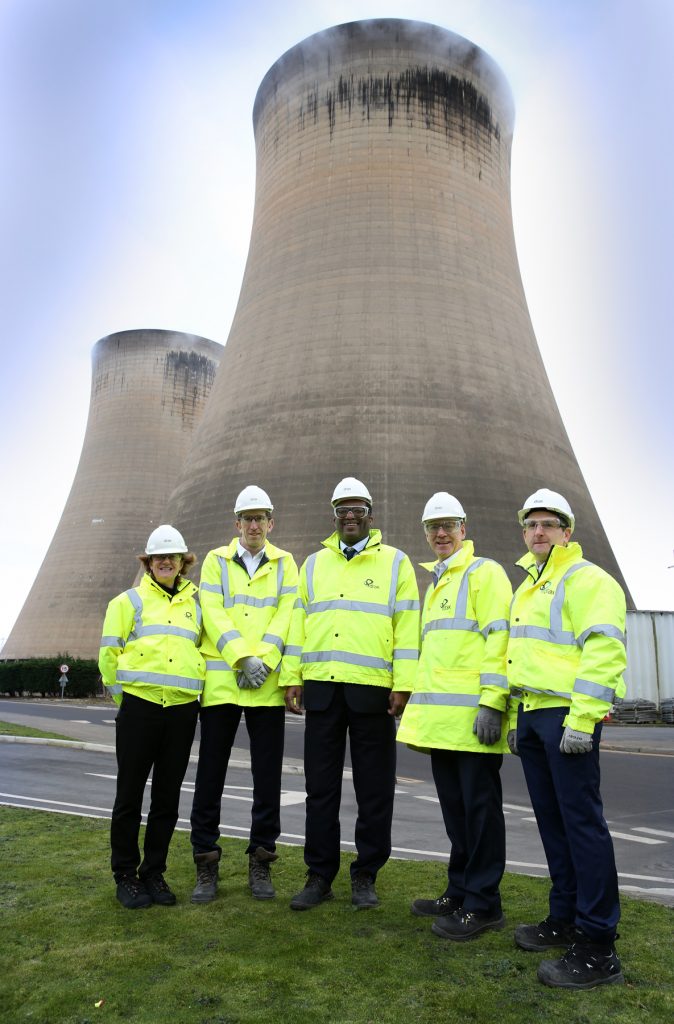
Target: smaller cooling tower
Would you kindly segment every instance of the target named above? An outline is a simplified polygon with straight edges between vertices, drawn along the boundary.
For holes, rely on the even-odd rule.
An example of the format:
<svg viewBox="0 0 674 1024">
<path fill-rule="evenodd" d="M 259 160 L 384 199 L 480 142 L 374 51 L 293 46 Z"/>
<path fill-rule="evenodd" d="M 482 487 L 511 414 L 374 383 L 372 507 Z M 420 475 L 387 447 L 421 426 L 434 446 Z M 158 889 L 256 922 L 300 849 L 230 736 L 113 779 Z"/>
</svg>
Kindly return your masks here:
<svg viewBox="0 0 674 1024">
<path fill-rule="evenodd" d="M 138 330 L 115 333 L 94 345 L 90 410 L 80 462 L 62 517 L 31 591 L 1 654 L 4 660 L 68 653 L 72 656 L 97 657 L 104 612 L 109 599 L 132 584 L 139 566 L 136 558 L 152 528 L 164 520 L 167 499 L 177 479 L 194 430 L 201 417 L 221 357 L 222 346 L 207 339 L 166 330 Z"/>
</svg>

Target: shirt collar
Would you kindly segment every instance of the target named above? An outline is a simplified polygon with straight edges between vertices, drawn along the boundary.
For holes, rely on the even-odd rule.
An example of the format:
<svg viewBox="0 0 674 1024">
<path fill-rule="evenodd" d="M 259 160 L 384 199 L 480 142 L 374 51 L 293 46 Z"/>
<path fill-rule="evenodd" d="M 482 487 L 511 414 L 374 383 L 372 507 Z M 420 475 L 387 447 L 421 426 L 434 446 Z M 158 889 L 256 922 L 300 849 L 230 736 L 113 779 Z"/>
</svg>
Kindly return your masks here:
<svg viewBox="0 0 674 1024">
<path fill-rule="evenodd" d="M 352 544 L 348 544 L 341 540 L 339 542 L 341 551 L 345 551 L 347 548 L 351 548 L 360 553 L 366 546 L 369 540 L 369 535 L 359 541 Z"/>
</svg>

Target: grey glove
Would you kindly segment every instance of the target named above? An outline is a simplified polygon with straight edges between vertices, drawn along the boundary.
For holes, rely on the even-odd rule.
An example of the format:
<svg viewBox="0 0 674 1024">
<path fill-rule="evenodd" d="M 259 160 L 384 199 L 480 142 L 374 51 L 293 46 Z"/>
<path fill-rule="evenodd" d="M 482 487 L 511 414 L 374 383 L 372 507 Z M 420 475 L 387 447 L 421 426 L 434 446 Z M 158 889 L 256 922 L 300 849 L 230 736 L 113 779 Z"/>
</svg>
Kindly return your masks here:
<svg viewBox="0 0 674 1024">
<path fill-rule="evenodd" d="M 519 756 L 517 744 L 517 729 L 510 729 L 507 734 L 507 742 L 510 752 L 514 755 Z"/>
<path fill-rule="evenodd" d="M 258 658 L 254 656 L 249 656 L 241 659 L 239 663 L 240 674 L 244 676 L 249 686 L 243 686 L 239 683 L 242 688 L 251 688 L 256 689 L 262 686 L 266 679 L 269 672 L 268 667 Z"/>
<path fill-rule="evenodd" d="M 479 742 L 484 745 L 491 746 L 499 740 L 501 735 L 501 712 L 487 706 L 480 706 L 473 724 L 473 732 L 477 737 Z"/>
<path fill-rule="evenodd" d="M 571 754 L 581 754 L 590 752 L 593 744 L 593 735 L 572 729 L 568 726 L 565 726 L 559 749 L 562 753 Z"/>
<path fill-rule="evenodd" d="M 236 672 L 236 681 L 239 688 L 244 689 L 254 689 L 259 688 L 258 685 L 252 684 L 245 675 L 243 671 Z"/>
</svg>

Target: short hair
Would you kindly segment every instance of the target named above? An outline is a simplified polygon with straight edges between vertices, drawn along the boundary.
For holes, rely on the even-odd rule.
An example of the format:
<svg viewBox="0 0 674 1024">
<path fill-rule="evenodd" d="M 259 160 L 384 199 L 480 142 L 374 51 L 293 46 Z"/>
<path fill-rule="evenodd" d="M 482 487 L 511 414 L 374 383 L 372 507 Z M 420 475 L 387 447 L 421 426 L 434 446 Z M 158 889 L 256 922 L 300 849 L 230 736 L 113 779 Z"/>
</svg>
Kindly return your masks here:
<svg viewBox="0 0 674 1024">
<path fill-rule="evenodd" d="M 189 552 L 184 554 L 180 553 L 182 558 L 182 564 L 178 575 L 182 577 L 186 577 L 196 563 L 197 559 L 194 553 Z M 152 556 L 144 554 L 138 555 L 138 558 L 146 572 L 150 572 L 150 561 Z"/>
</svg>

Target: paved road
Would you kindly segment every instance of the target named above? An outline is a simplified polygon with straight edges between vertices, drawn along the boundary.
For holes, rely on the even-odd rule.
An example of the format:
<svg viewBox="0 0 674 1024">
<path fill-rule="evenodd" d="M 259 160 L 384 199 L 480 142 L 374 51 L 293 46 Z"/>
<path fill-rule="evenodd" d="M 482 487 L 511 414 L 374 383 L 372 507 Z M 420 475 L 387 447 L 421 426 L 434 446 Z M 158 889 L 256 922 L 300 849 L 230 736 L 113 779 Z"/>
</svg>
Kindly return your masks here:
<svg viewBox="0 0 674 1024">
<path fill-rule="evenodd" d="M 606 749 L 603 755 L 603 787 L 606 815 L 614 837 L 621 889 L 674 906 L 674 797 L 671 781 L 674 758 L 663 753 L 631 753 L 633 746 L 674 750 L 674 730 L 611 728 L 605 731 L 606 746 L 627 745 L 628 751 Z M 113 753 L 41 744 L 0 743 L 1 788 L 0 803 L 108 817 L 114 796 L 115 762 Z M 442 826 L 428 758 L 399 747 L 398 784 L 393 839 L 395 855 L 407 858 L 447 858 L 448 842 Z M 20 722 L 109 747 L 113 744 L 114 709 L 110 705 L 11 701 L 0 702 L 0 720 Z M 508 870 L 537 875 L 548 874 L 519 763 L 515 758 L 505 758 L 503 774 L 508 843 Z M 304 719 L 287 715 L 286 769 L 283 779 L 283 842 L 302 844 L 304 828 L 304 797 L 301 759 Z M 239 732 L 223 798 L 222 830 L 225 835 L 246 837 L 252 796 L 246 734 L 243 728 Z M 355 802 L 349 771 L 345 773 L 343 807 L 343 849 L 352 849 Z M 179 827 L 187 828 L 195 775 L 194 757 L 183 785 Z"/>
</svg>

